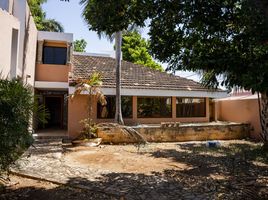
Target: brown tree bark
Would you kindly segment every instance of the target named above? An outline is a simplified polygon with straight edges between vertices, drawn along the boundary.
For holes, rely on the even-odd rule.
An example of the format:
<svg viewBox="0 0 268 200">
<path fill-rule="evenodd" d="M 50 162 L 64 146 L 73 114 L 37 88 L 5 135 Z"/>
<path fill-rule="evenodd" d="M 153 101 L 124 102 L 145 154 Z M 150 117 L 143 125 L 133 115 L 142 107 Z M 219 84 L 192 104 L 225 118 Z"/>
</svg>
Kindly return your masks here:
<svg viewBox="0 0 268 200">
<path fill-rule="evenodd" d="M 268 149 L 268 92 L 262 92 L 261 95 L 261 127 L 262 133 L 261 131 L 261 136 L 263 140 L 265 148 Z"/>
</svg>

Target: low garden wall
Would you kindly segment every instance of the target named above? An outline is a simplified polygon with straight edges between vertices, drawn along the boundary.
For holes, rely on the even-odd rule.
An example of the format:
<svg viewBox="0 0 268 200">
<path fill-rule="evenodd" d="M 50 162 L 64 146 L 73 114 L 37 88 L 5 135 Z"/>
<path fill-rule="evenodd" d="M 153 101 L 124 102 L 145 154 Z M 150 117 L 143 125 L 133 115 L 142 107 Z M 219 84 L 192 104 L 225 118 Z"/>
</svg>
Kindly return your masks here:
<svg viewBox="0 0 268 200">
<path fill-rule="evenodd" d="M 152 125 L 144 125 L 132 127 L 135 130 L 148 142 L 174 142 L 193 141 L 197 140 L 201 141 L 208 140 L 222 140 L 239 139 L 243 139 L 248 137 L 250 132 L 250 127 L 248 124 L 238 123 L 218 122 L 216 123 L 211 123 L 181 124 L 174 127 L 170 126 Z M 98 135 L 102 138 L 104 143 L 111 143 L 115 144 L 122 143 L 132 143 L 137 142 L 137 138 L 133 137 L 132 133 L 128 134 L 119 127 L 113 127 L 103 126 L 98 130 Z"/>
</svg>

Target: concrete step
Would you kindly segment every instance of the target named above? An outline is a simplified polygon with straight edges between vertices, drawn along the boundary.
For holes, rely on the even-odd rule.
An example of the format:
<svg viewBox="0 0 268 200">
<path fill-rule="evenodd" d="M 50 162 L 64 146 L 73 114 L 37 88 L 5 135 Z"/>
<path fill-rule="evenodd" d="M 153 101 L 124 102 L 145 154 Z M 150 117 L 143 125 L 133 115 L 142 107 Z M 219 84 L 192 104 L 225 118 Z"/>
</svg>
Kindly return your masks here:
<svg viewBox="0 0 268 200">
<path fill-rule="evenodd" d="M 58 139 L 63 140 L 67 140 L 69 137 L 66 135 L 47 135 L 41 134 L 43 135 L 39 134 L 33 134 L 33 137 L 35 141 L 38 140 L 60 140 Z"/>
</svg>

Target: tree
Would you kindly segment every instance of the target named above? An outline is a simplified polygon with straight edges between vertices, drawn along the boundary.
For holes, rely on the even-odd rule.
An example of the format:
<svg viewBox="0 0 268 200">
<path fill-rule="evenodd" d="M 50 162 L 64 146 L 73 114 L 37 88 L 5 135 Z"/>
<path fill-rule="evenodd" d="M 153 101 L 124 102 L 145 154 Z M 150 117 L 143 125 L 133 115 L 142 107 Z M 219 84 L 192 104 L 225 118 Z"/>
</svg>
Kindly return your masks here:
<svg viewBox="0 0 268 200">
<path fill-rule="evenodd" d="M 150 68 L 158 70 L 163 71 L 163 69 L 160 64 L 156 63 L 152 58 L 152 57 L 149 53 L 148 49 L 150 45 L 148 41 L 147 41 L 143 38 L 141 36 L 137 31 L 129 31 L 123 34 L 122 48 L 123 58 L 124 60 L 138 64 L 144 65 Z"/>
<path fill-rule="evenodd" d="M 93 102 L 94 99 L 101 103 L 101 105 L 105 105 L 107 103 L 105 97 L 100 89 L 102 84 L 101 75 L 100 73 L 95 72 L 91 74 L 91 76 L 87 79 L 79 79 L 76 84 L 75 86 L 75 90 L 74 94 L 71 95 L 71 99 L 72 99 L 78 95 L 82 94 L 84 92 L 88 93 L 88 118 L 81 121 L 84 123 L 84 127 L 82 133 L 83 134 L 79 136 L 80 138 L 81 139 L 89 139 L 93 137 L 97 137 L 96 132 L 94 132 L 96 129 L 94 123 L 92 122 Z"/>
<path fill-rule="evenodd" d="M 74 51 L 79 52 L 85 52 L 85 49 L 87 45 L 87 42 L 83 39 L 79 39 L 81 40 L 75 40 L 74 43 Z"/>
<path fill-rule="evenodd" d="M 46 0 L 28 0 L 28 4 L 35 22 L 37 29 L 41 31 L 60 32 L 64 32 L 64 29 L 62 25 L 54 19 L 46 19 L 46 14 L 42 9 L 41 5 L 46 2 L 48 1 Z"/>
<path fill-rule="evenodd" d="M 228 87 L 238 86 L 252 91 L 261 93 L 261 100 L 262 110 L 261 114 L 262 134 L 263 139 L 268 145 L 268 52 L 268 47 L 267 43 L 268 39 L 268 3 L 264 0 L 243 0 L 207 1 L 191 0 L 167 1 L 157 0 L 137 1 L 125 0 L 104 2 L 100 1 L 88 0 L 86 16 L 89 23 L 89 29 L 99 32 L 104 32 L 111 34 L 117 31 L 126 29 L 129 25 L 134 24 L 140 26 L 145 26 L 145 21 L 149 23 L 150 30 L 149 33 L 151 41 L 150 46 L 152 54 L 162 62 L 169 62 L 169 70 L 191 70 L 204 72 L 204 81 L 207 86 L 216 87 L 219 85 L 216 75 L 223 75 L 222 84 Z"/>
</svg>

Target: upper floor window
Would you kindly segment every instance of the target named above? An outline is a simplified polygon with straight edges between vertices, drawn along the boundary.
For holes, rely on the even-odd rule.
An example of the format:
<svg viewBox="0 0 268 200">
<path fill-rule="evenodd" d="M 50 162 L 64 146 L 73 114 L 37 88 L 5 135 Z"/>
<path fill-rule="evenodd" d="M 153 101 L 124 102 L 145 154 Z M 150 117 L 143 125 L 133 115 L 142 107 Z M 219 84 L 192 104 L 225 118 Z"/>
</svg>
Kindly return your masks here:
<svg viewBox="0 0 268 200">
<path fill-rule="evenodd" d="M 59 47 L 45 46 L 43 49 L 43 64 L 49 64 L 64 65 L 66 64 L 67 56 L 67 48 L 65 47 Z"/>
</svg>

